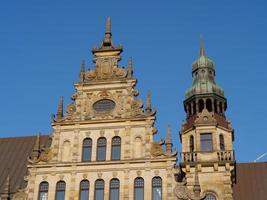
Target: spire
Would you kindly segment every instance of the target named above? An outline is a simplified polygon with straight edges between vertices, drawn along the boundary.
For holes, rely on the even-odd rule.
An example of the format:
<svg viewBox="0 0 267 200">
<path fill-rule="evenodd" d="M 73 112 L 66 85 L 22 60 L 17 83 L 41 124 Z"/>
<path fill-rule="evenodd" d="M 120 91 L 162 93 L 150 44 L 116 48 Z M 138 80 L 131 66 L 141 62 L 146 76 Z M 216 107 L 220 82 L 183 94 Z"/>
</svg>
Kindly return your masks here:
<svg viewBox="0 0 267 200">
<path fill-rule="evenodd" d="M 147 113 L 151 113 L 152 112 L 151 103 L 151 93 L 152 92 L 148 91 L 146 101 L 146 105 L 145 112 Z"/>
<path fill-rule="evenodd" d="M 105 36 L 104 40 L 103 40 L 101 48 L 108 48 L 106 49 L 114 48 L 114 46 L 112 41 L 111 24 L 111 20 L 110 15 L 107 19 L 106 29 Z"/>
<path fill-rule="evenodd" d="M 172 153 L 172 149 L 173 143 L 172 145 L 171 130 L 170 125 L 168 125 L 167 131 L 166 146 L 166 152 L 167 154 L 171 154 Z"/>
<path fill-rule="evenodd" d="M 107 21 L 106 30 L 106 34 L 110 34 L 111 36 L 111 20 L 110 16 L 108 16 Z"/>
<path fill-rule="evenodd" d="M 203 35 L 201 33 L 200 38 L 200 56 L 206 56 L 205 50 L 204 43 Z"/>
<path fill-rule="evenodd" d="M 132 78 L 133 69 L 132 64 L 132 57 L 130 57 L 128 63 L 127 74 L 127 78 L 130 78 L 128 79 Z"/>
<path fill-rule="evenodd" d="M 80 82 L 84 82 L 85 76 L 85 61 L 83 60 L 81 64 L 80 75 Z"/>
<path fill-rule="evenodd" d="M 38 136 L 37 134 L 36 139 L 33 149 L 31 156 L 31 160 L 35 161 L 36 160 L 39 158 L 40 150 L 40 133 L 38 133 Z"/>
<path fill-rule="evenodd" d="M 8 170 L 8 174 L 6 179 L 4 183 L 1 197 L 2 200 L 10 200 L 10 196 L 11 190 L 10 192 L 11 188 L 10 185 L 10 181 L 9 168 Z"/>
<path fill-rule="evenodd" d="M 58 107 L 57 115 L 57 119 L 61 119 L 63 116 L 63 96 L 61 96 L 60 99 Z"/>
</svg>

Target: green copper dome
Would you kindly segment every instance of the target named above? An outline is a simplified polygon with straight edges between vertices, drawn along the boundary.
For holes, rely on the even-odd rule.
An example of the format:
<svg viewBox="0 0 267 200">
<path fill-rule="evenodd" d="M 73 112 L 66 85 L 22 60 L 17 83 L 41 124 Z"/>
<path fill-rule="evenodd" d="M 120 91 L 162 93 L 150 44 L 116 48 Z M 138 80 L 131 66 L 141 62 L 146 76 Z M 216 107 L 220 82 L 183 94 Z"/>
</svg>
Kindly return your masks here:
<svg viewBox="0 0 267 200">
<path fill-rule="evenodd" d="M 192 72 L 193 82 L 191 87 L 187 90 L 185 94 L 185 98 L 187 99 L 195 95 L 215 94 L 219 96 L 224 97 L 224 92 L 222 88 L 215 83 L 215 71 L 214 62 L 206 56 L 205 50 L 204 47 L 203 40 L 201 40 L 200 50 L 200 54 L 197 60 L 193 62 L 192 67 Z"/>
</svg>

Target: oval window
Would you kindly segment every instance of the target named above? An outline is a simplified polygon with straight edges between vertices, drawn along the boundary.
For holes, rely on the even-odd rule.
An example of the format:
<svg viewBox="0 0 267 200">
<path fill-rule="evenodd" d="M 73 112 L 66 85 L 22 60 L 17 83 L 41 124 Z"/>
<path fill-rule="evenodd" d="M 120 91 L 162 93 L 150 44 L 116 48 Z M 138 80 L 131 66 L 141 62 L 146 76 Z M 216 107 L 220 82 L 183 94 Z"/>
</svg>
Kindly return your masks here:
<svg viewBox="0 0 267 200">
<path fill-rule="evenodd" d="M 96 110 L 98 112 L 107 112 L 113 110 L 115 107 L 115 102 L 111 100 L 107 99 L 103 99 L 101 100 L 100 100 L 94 103 L 93 106 L 94 110 Z"/>
</svg>

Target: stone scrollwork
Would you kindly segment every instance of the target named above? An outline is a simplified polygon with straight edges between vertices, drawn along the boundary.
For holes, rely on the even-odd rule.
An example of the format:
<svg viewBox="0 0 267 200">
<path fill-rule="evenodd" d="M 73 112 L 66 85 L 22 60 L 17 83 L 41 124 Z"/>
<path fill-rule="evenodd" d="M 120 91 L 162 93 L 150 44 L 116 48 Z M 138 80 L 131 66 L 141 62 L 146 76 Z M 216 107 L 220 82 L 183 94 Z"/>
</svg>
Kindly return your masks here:
<svg viewBox="0 0 267 200">
<path fill-rule="evenodd" d="M 22 190 L 20 190 L 14 194 L 12 199 L 15 200 L 27 200 L 28 199 L 28 195 L 27 194 L 24 190 L 23 188 Z"/>
<path fill-rule="evenodd" d="M 153 142 L 151 148 L 151 155 L 154 157 L 158 157 L 164 155 L 164 150 L 163 152 L 162 144 L 163 146 L 165 142 L 166 141 L 162 140 L 158 142 Z"/>
<path fill-rule="evenodd" d="M 34 159 L 28 158 L 28 162 L 32 164 L 38 163 L 41 162 L 49 162 L 52 158 L 52 152 L 50 148 L 44 147 L 42 148 L 41 149 L 38 157 Z"/>
</svg>

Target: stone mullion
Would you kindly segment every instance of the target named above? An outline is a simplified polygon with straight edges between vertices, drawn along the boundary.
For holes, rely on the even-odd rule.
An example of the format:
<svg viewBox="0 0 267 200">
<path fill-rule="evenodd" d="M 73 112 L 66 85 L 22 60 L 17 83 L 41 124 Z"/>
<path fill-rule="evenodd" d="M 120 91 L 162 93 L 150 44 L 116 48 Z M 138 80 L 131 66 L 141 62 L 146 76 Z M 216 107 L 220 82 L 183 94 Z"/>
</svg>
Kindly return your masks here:
<svg viewBox="0 0 267 200">
<path fill-rule="evenodd" d="M 167 170 L 167 182 L 166 180 L 167 186 L 167 191 L 166 189 L 167 195 L 167 200 L 172 200 L 173 198 L 173 177 L 172 168 L 168 167 Z M 167 166 L 171 166 L 171 163 L 167 162 Z"/>
<path fill-rule="evenodd" d="M 129 169 L 125 169 L 124 172 L 124 178 L 123 193 L 123 200 L 129 200 L 130 186 L 130 180 L 129 173 Z"/>
<path fill-rule="evenodd" d="M 70 186 L 69 199 L 72 200 L 78 200 L 78 195 L 79 195 L 75 190 L 76 174 L 76 168 L 73 168 L 71 174 L 70 182 Z"/>
<path fill-rule="evenodd" d="M 131 157 L 131 140 L 130 136 L 131 128 L 130 126 L 127 126 L 125 130 L 124 146 L 123 150 L 124 148 L 124 159 L 130 159 Z"/>
<path fill-rule="evenodd" d="M 73 162 L 77 162 L 79 160 L 78 156 L 79 152 L 78 154 L 80 146 L 79 143 L 79 133 L 80 133 L 79 129 L 75 129 L 74 132 L 73 148 L 72 151 L 72 160 Z"/>
</svg>

